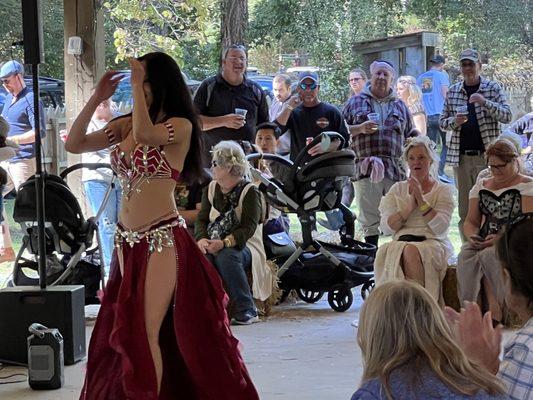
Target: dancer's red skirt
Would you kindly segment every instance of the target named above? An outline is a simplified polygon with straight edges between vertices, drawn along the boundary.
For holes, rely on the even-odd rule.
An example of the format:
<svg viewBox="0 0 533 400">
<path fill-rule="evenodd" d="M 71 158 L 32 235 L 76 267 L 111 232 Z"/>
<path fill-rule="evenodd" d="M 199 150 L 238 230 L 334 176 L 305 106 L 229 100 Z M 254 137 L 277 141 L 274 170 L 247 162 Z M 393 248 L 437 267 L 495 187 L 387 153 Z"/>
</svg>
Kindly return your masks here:
<svg viewBox="0 0 533 400">
<path fill-rule="evenodd" d="M 113 257 L 111 273 L 89 346 L 86 378 L 80 399 L 85 400 L 177 400 L 255 400 L 259 398 L 246 369 L 238 349 L 238 341 L 231 333 L 226 312 L 227 297 L 223 289 L 221 280 L 214 268 L 199 250 L 195 242 L 184 227 L 172 227 L 177 256 L 177 280 L 174 305 L 170 308 L 161 328 L 160 343 L 164 368 L 161 391 L 158 397 L 156 375 L 145 328 L 144 309 L 144 285 L 149 253 L 146 238 L 132 247 L 124 241 L 122 247 L 125 276 L 121 277 L 116 250 Z"/>
</svg>

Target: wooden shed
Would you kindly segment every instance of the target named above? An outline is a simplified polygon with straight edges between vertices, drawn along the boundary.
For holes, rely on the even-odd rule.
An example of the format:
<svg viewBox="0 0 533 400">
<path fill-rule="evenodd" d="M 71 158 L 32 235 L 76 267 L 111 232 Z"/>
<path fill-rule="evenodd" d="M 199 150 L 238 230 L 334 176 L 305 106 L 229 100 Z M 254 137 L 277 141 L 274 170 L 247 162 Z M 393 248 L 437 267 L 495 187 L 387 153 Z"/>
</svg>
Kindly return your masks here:
<svg viewBox="0 0 533 400">
<path fill-rule="evenodd" d="M 432 58 L 440 44 L 440 39 L 438 34 L 434 32 L 424 31 L 365 41 L 358 42 L 353 45 L 353 51 L 357 54 L 362 56 L 364 68 L 368 71 L 370 64 L 374 61 L 380 59 L 388 61 L 392 63 L 399 75 L 408 75 L 417 76 L 425 71 L 429 68 L 429 60 Z"/>
</svg>

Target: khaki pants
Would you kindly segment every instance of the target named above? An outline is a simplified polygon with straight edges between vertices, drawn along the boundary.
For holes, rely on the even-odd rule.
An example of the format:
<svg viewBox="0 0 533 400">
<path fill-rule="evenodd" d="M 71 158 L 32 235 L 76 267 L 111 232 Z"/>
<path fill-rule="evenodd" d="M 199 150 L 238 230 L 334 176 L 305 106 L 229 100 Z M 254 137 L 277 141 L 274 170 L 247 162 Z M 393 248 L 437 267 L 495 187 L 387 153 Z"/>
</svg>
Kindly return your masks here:
<svg viewBox="0 0 533 400">
<path fill-rule="evenodd" d="M 372 183 L 368 177 L 355 182 L 355 199 L 359 209 L 358 221 L 362 226 L 365 237 L 372 236 L 381 234 L 379 228 L 381 216 L 380 217 L 379 207 L 381 199 L 389 190 L 395 182 L 392 179 L 385 177 L 380 183 Z"/>
<path fill-rule="evenodd" d="M 36 169 L 35 158 L 29 159 L 19 160 L 15 162 L 4 161 L 0 163 L 0 166 L 6 170 L 8 176 L 8 180 L 4 188 L 3 194 L 7 194 L 14 189 L 18 191 L 18 189 L 22 183 L 23 183 L 31 176 L 35 174 Z"/>
<path fill-rule="evenodd" d="M 455 182 L 458 192 L 458 210 L 460 219 L 459 224 L 459 230 L 463 244 L 466 240 L 463 231 L 463 225 L 468 212 L 469 198 L 469 193 L 476 181 L 478 175 L 482 170 L 486 168 L 486 163 L 484 155 L 475 155 L 471 156 L 465 155 L 460 155 L 459 165 L 453 168 L 454 172 Z"/>
<path fill-rule="evenodd" d="M 4 195 L 14 189 L 18 191 L 18 188 L 31 176 L 35 173 L 36 168 L 35 159 L 31 159 L 19 160 L 15 162 L 4 161 L 0 163 L 0 166 L 6 170 L 8 179 L 3 191 Z M 8 225 L 5 216 L 5 208 L 4 210 L 4 222 L 2 222 L 2 236 L 0 239 L 0 249 L 9 248 L 13 248 Z"/>
</svg>

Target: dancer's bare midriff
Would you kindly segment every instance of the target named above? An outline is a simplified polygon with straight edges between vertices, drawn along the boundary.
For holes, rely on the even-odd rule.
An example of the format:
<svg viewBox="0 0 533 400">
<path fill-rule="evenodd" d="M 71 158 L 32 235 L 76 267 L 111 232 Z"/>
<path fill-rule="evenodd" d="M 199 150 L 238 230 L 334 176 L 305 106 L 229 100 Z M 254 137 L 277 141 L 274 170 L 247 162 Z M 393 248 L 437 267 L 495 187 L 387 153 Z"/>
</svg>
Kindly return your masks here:
<svg viewBox="0 0 533 400">
<path fill-rule="evenodd" d="M 129 199 L 123 196 L 119 218 L 120 224 L 126 229 L 136 231 L 141 231 L 163 220 L 166 220 L 178 215 L 174 194 L 176 184 L 174 180 L 170 179 L 155 179 L 151 181 L 143 183 L 140 188 L 140 192 L 132 194 Z"/>
</svg>

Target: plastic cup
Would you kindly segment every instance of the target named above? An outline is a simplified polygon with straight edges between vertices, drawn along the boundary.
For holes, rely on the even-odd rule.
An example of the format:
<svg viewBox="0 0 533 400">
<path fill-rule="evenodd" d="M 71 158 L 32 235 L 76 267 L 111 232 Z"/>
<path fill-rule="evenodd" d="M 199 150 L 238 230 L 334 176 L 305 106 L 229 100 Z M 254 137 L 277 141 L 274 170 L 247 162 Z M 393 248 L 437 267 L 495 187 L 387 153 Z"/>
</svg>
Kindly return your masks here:
<svg viewBox="0 0 533 400">
<path fill-rule="evenodd" d="M 378 126 L 378 130 L 380 127 L 380 117 L 379 113 L 369 113 L 368 116 L 368 120 L 371 121 L 375 122 Z"/>
<path fill-rule="evenodd" d="M 468 106 L 466 105 L 461 105 L 463 106 L 458 106 L 456 109 L 456 113 L 457 115 L 461 115 L 468 116 L 469 112 L 468 111 Z"/>
<path fill-rule="evenodd" d="M 243 116 L 245 119 L 247 114 L 247 109 L 237 108 L 235 108 L 235 114 Z"/>
</svg>

